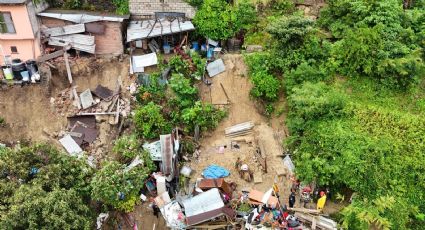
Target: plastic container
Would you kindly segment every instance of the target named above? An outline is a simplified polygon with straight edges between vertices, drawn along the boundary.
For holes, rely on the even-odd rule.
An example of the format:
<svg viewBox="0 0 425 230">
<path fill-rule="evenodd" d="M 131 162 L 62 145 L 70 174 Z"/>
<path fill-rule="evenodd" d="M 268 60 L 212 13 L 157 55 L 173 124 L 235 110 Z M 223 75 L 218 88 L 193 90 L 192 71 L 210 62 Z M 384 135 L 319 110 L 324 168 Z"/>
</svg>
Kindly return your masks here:
<svg viewBox="0 0 425 230">
<path fill-rule="evenodd" d="M 26 67 L 29 72 L 30 77 L 31 76 L 36 73 L 38 72 L 38 67 L 35 60 L 29 60 L 25 63 L 26 65 Z"/>
<path fill-rule="evenodd" d="M 8 80 L 13 80 L 13 76 L 11 67 L 7 66 L 2 66 L 3 71 L 5 79 Z"/>
<path fill-rule="evenodd" d="M 211 59 L 212 58 L 214 53 L 214 49 L 213 48 L 209 48 L 207 54 L 207 59 Z"/>
<path fill-rule="evenodd" d="M 198 42 L 194 41 L 193 43 L 192 41 L 192 49 L 196 51 L 199 51 L 199 46 Z"/>
<path fill-rule="evenodd" d="M 24 62 L 23 62 L 19 59 L 13 59 L 12 62 L 12 69 L 13 75 L 15 80 L 22 80 L 22 76 L 21 73 L 22 71 L 26 71 L 26 67 Z"/>
<path fill-rule="evenodd" d="M 20 72 L 22 79 L 22 81 L 27 82 L 31 81 L 30 80 L 30 75 L 29 71 L 22 71 Z"/>
<path fill-rule="evenodd" d="M 166 44 L 163 45 L 164 54 L 169 54 L 171 52 L 171 48 L 170 45 Z"/>
</svg>

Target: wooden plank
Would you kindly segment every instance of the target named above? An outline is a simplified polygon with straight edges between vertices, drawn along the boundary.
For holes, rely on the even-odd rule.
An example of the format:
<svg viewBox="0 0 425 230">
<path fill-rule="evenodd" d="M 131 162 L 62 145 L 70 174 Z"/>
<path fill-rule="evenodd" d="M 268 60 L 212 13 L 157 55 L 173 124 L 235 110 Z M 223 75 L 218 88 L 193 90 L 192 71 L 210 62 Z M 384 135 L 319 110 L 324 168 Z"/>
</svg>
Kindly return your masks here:
<svg viewBox="0 0 425 230">
<path fill-rule="evenodd" d="M 84 45 L 94 45 L 95 43 L 95 38 L 94 36 L 79 34 L 74 34 L 72 35 L 68 35 L 52 37 L 49 38 L 49 42 L 51 40 L 60 42 L 64 43 L 68 43 L 72 44 L 76 43 Z"/>
<path fill-rule="evenodd" d="M 80 33 L 85 32 L 85 28 L 84 24 L 77 24 L 73 25 L 66 25 L 68 26 L 50 28 L 42 30 L 42 33 L 46 35 L 47 36 L 59 36 L 63 35 Z"/>
<path fill-rule="evenodd" d="M 72 94 L 75 102 L 79 110 L 80 108 L 81 110 L 81 106 L 79 97 L 76 90 L 76 87 L 72 87 Z"/>
<path fill-rule="evenodd" d="M 227 99 L 228 104 L 230 101 L 230 99 L 224 87 L 220 81 L 220 85 Z"/>
<path fill-rule="evenodd" d="M 65 52 L 64 50 L 59 50 L 52 53 L 48 54 L 42 56 L 37 59 L 37 62 L 44 62 L 48 60 L 62 56 Z"/>
<path fill-rule="evenodd" d="M 66 67 L 68 78 L 69 81 L 72 86 L 73 81 L 70 67 L 68 57 L 68 53 L 66 52 L 63 54 L 64 58 Z"/>
<path fill-rule="evenodd" d="M 95 52 L 95 45 L 87 45 L 76 43 L 71 43 L 59 40 L 56 40 L 49 38 L 49 45 L 58 46 L 64 46 L 71 45 L 72 48 L 78 50 L 94 54 Z"/>
<path fill-rule="evenodd" d="M 297 208 L 288 208 L 288 210 L 296 212 L 299 212 L 311 214 L 320 214 L 320 211 L 315 209 L 298 208 Z"/>
</svg>

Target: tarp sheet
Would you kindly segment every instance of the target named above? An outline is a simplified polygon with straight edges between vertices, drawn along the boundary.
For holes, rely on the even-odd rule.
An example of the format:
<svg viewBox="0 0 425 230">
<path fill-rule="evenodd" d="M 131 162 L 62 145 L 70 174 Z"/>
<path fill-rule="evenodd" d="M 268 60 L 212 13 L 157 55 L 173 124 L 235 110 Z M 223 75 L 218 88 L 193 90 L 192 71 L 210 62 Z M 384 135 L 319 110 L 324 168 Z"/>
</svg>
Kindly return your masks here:
<svg viewBox="0 0 425 230">
<path fill-rule="evenodd" d="M 151 53 L 147 54 L 138 56 L 132 56 L 132 67 L 133 73 L 139 73 L 144 72 L 144 67 L 151 66 L 158 64 L 158 59 L 156 53 Z"/>
<path fill-rule="evenodd" d="M 230 172 L 226 169 L 220 166 L 216 165 L 209 165 L 203 172 L 203 176 L 208 179 L 214 179 L 219 178 L 226 177 L 230 175 Z"/>
</svg>

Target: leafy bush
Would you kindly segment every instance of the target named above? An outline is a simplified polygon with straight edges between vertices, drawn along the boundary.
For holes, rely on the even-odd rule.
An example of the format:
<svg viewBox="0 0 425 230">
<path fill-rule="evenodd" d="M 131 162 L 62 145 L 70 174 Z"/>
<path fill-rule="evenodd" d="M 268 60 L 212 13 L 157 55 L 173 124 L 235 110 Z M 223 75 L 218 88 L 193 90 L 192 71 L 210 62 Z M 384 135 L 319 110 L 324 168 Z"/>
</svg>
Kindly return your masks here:
<svg viewBox="0 0 425 230">
<path fill-rule="evenodd" d="M 133 134 L 134 135 L 124 135 L 115 141 L 113 149 L 112 149 L 114 153 L 118 154 L 119 158 L 123 158 L 124 162 L 126 162 L 134 158 L 142 153 L 144 151 L 141 149 L 141 145 L 137 137 Z"/>
<path fill-rule="evenodd" d="M 256 21 L 257 21 L 257 16 L 255 8 L 248 0 L 242 0 L 232 9 L 235 13 L 236 18 L 235 25 L 236 31 L 234 32 L 237 32 L 242 29 L 247 30 L 254 26 Z"/>
<path fill-rule="evenodd" d="M 200 9 L 197 11 L 193 21 L 197 29 L 197 32 L 203 36 L 216 40 L 224 40 L 231 37 L 241 29 L 237 27 L 237 17 L 232 7 L 224 0 L 205 0 Z"/>
<path fill-rule="evenodd" d="M 255 72 L 251 77 L 252 83 L 253 81 L 254 86 L 251 90 L 251 95 L 257 98 L 260 98 L 266 101 L 272 102 L 277 100 L 280 87 L 280 81 L 273 76 L 274 75 L 269 74 L 265 71 L 261 71 L 259 72 Z"/>
<path fill-rule="evenodd" d="M 171 127 L 169 123 L 165 119 L 162 114 L 161 110 L 161 106 L 157 105 L 150 101 L 147 105 L 138 107 L 135 112 L 134 119 L 135 124 L 142 137 L 146 139 L 151 139 L 159 137 L 160 134 L 168 133 L 171 131 Z"/>
<path fill-rule="evenodd" d="M 300 87 L 294 88 L 292 93 L 288 99 L 288 104 L 291 109 L 288 115 L 289 118 L 287 124 L 289 129 L 294 137 L 298 134 L 302 135 L 302 133 L 318 120 L 326 118 L 337 118 L 344 114 L 343 112 L 344 106 L 346 102 L 343 96 L 321 82 L 313 84 L 313 83 L 306 82 Z"/>
<path fill-rule="evenodd" d="M 194 64 L 196 68 L 196 71 L 190 76 L 197 80 L 201 80 L 204 74 L 206 66 L 206 59 L 201 57 L 201 55 L 197 52 L 191 52 L 191 57 Z"/>
<path fill-rule="evenodd" d="M 175 73 L 181 74 L 185 76 L 189 76 L 190 74 L 190 68 L 189 63 L 180 56 L 178 55 L 174 55 L 176 56 L 171 57 L 169 61 L 168 62 L 168 66 L 171 67 L 172 71 Z"/>
<path fill-rule="evenodd" d="M 181 108 L 185 108 L 193 105 L 198 95 L 198 90 L 196 87 L 192 86 L 191 81 L 190 79 L 186 78 L 181 74 L 173 74 L 170 80 L 170 84 L 171 89 L 175 92 L 178 97 L 179 105 Z"/>
<path fill-rule="evenodd" d="M 216 128 L 221 120 L 226 116 L 226 112 L 215 108 L 210 104 L 204 104 L 200 101 L 197 101 L 194 106 L 189 108 L 183 109 L 181 116 L 183 123 L 188 126 L 185 129 L 188 131 L 193 131 L 196 125 L 200 126 L 201 130 L 205 131 L 209 129 Z"/>
<path fill-rule="evenodd" d="M 310 82 L 314 83 L 316 82 L 325 80 L 328 76 L 325 70 L 321 69 L 319 69 L 320 67 L 309 65 L 309 64 L 305 62 L 300 64 L 297 68 L 292 70 L 292 71 L 285 75 L 284 80 L 284 85 L 287 93 L 290 94 L 293 88 L 298 86 L 305 82 Z"/>
<path fill-rule="evenodd" d="M 4 118 L 2 117 L 0 117 L 0 127 L 5 125 L 6 123 Z"/>
<path fill-rule="evenodd" d="M 136 99 L 137 99 L 138 102 L 142 104 L 146 104 L 151 101 L 156 102 L 154 103 L 161 104 L 165 99 L 165 86 L 160 84 L 159 81 L 161 74 L 162 73 L 156 72 L 149 74 L 148 83 L 149 81 L 148 85 L 143 85 L 139 87 Z"/>
<path fill-rule="evenodd" d="M 120 15 L 125 15 L 130 14 L 129 9 L 129 0 L 112 0 L 112 3 L 115 5 L 116 9 L 116 13 Z"/>
</svg>

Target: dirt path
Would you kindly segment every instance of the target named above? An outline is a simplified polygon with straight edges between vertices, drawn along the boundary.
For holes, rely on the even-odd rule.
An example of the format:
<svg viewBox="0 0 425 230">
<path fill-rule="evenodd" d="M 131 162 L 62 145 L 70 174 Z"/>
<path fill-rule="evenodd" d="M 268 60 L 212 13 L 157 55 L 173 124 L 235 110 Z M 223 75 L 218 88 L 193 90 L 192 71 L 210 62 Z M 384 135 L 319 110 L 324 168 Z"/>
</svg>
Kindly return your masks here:
<svg viewBox="0 0 425 230">
<path fill-rule="evenodd" d="M 201 143 L 201 154 L 199 159 L 192 162 L 190 165 L 195 171 L 192 182 L 201 177 L 202 170 L 212 164 L 216 164 L 230 170 L 231 174 L 225 180 L 237 182 L 238 190 L 253 188 L 264 192 L 271 188 L 274 182 L 277 181 L 280 191 L 281 201 L 286 204 L 289 193 L 289 182 L 282 176 L 277 176 L 285 170 L 283 165 L 281 156 L 282 152 L 281 141 L 283 127 L 281 122 L 269 122 L 259 111 L 254 101 L 250 99 L 249 93 L 252 86 L 247 76 L 247 70 L 242 55 L 234 54 L 228 54 L 222 57 L 226 67 L 226 71 L 210 79 L 213 84 L 209 87 L 205 85 L 201 86 L 201 92 L 203 100 L 215 104 L 226 104 L 227 100 L 225 95 L 220 85 L 220 82 L 225 89 L 231 102 L 228 106 L 228 117 L 221 122 L 217 129 L 210 133 L 204 133 Z M 247 121 L 251 121 L 255 123 L 254 133 L 245 137 L 248 139 L 253 139 L 264 143 L 267 154 L 268 173 L 263 173 L 254 159 L 254 153 L 255 149 L 252 145 L 245 143 L 240 143 L 240 149 L 230 149 L 230 143 L 232 139 L 224 137 L 224 128 Z M 262 183 L 247 182 L 241 179 L 233 166 L 239 156 L 254 172 L 254 176 L 261 176 Z M 228 145 L 223 154 L 218 153 L 218 147 Z M 273 129 L 268 123 L 275 124 Z"/>
</svg>

